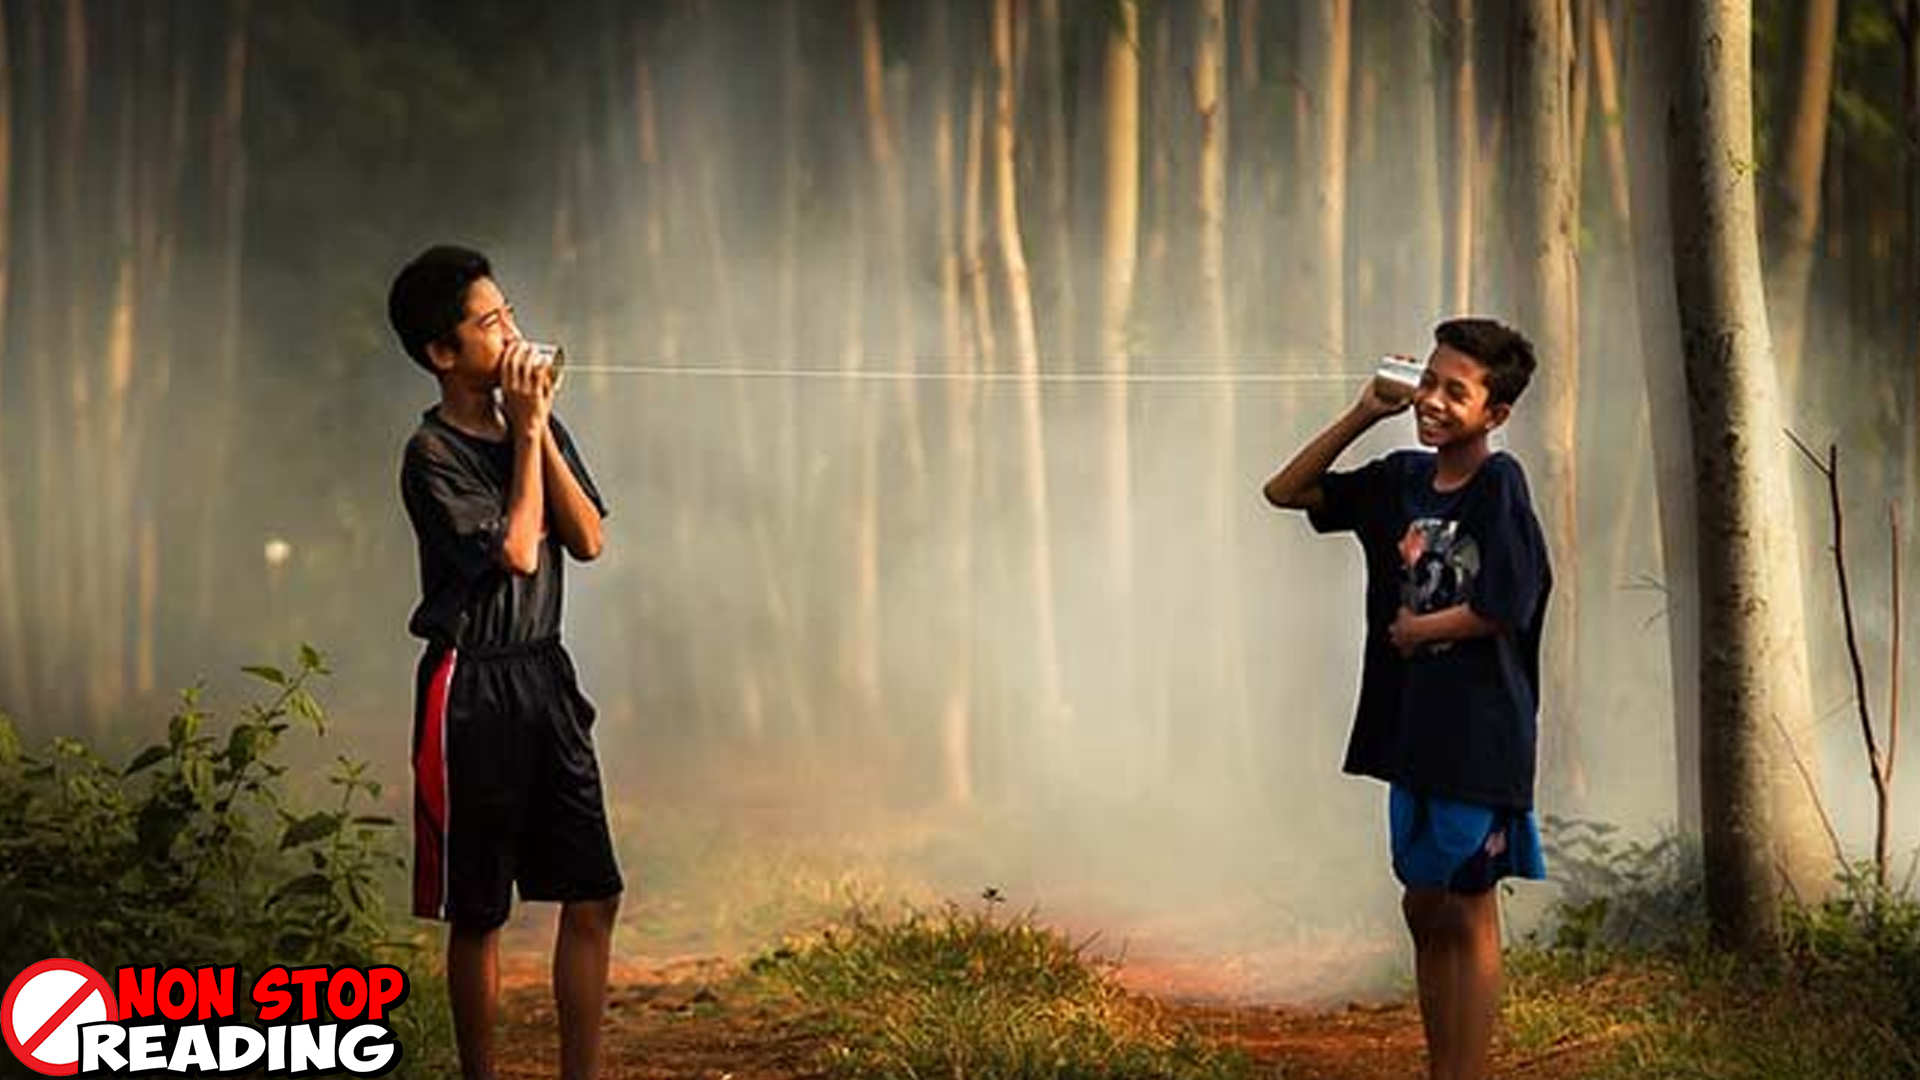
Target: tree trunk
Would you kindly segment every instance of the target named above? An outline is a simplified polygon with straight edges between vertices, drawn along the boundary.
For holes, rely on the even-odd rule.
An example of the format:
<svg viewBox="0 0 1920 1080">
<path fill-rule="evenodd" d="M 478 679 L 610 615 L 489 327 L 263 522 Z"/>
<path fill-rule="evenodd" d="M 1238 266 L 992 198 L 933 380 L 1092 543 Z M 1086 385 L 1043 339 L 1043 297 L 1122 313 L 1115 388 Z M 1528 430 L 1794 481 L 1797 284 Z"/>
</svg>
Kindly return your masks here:
<svg viewBox="0 0 1920 1080">
<path fill-rule="evenodd" d="M 11 182 L 14 166 L 12 125 L 15 97 L 8 45 L 8 28 L 5 8 L 0 8 L 0 416 L 6 416 L 5 378 L 12 356 L 6 316 L 10 299 L 10 275 L 13 256 L 9 226 L 13 203 Z M 0 514 L 0 676 L 5 676 L 4 692 L 0 694 L 0 708 L 20 708 L 28 692 L 27 639 L 22 620 L 13 529 L 16 513 Z M 7 489 L 7 470 L 0 468 L 0 506 L 15 507 Z M 0 442 L 0 455 L 16 461 L 12 442 Z M 0 436 L 16 430 L 11 422 Z"/>
<path fill-rule="evenodd" d="M 1592 71 L 1602 122 L 1602 143 L 1610 204 L 1617 223 L 1623 230 L 1629 227 L 1630 197 L 1624 119 L 1620 96 L 1618 68 L 1613 20 L 1606 2 L 1595 3 L 1593 14 L 1592 47 Z"/>
<path fill-rule="evenodd" d="M 1515 314 L 1521 329 L 1535 341 L 1541 363 L 1527 404 L 1538 441 L 1543 517 L 1557 579 L 1555 615 L 1545 643 L 1542 725 L 1543 776 L 1555 795 L 1579 802 L 1585 794 L 1578 744 L 1577 628 L 1579 624 L 1580 559 L 1575 458 L 1578 407 L 1578 286 L 1574 255 L 1577 225 L 1577 198 L 1571 166 L 1570 81 L 1572 39 L 1568 0 L 1527 0 L 1515 12 L 1511 58 L 1514 66 L 1509 108 L 1514 138 L 1507 196 L 1513 224 Z"/>
<path fill-rule="evenodd" d="M 1392 322 L 1397 339 L 1402 329 L 1413 340 L 1430 326 L 1442 307 L 1443 268 L 1442 197 L 1435 103 L 1439 98 L 1431 20 L 1418 14 L 1395 17 L 1390 24 L 1394 54 L 1404 66 L 1403 74 L 1389 82 L 1395 102 L 1391 112 L 1405 139 L 1397 155 L 1405 165 L 1390 190 L 1395 214 L 1404 224 L 1386 294 L 1393 303 L 1413 309 Z"/>
<path fill-rule="evenodd" d="M 1012 0 L 993 0 L 991 15 L 991 51 L 995 88 L 992 150 L 996 199 L 996 234 L 1012 332 L 1011 349 L 1014 368 L 1022 378 L 1018 386 L 1020 464 L 1023 471 L 1029 533 L 1030 585 L 1033 597 L 1037 687 L 1043 720 L 1049 722 L 1066 719 L 1059 662 L 1050 539 L 1051 529 L 1035 323 L 1019 213 L 1014 151 L 1016 146 Z"/>
<path fill-rule="evenodd" d="M 887 102 L 884 62 L 876 0 L 856 0 L 869 158 L 876 175 L 888 262 L 886 269 L 892 312 L 892 344 L 888 370 L 911 370 L 917 363 L 912 283 L 916 280 L 909 249 L 905 185 Z M 896 384 L 902 421 L 898 437 L 903 445 L 907 489 L 901 497 L 909 510 L 917 514 L 927 503 L 927 464 L 916 383 L 899 379 Z"/>
<path fill-rule="evenodd" d="M 1306 0 L 1297 8 L 1301 19 L 1298 64 L 1306 109 L 1300 171 L 1306 179 L 1302 220 L 1306 231 L 1294 262 L 1301 345 L 1325 358 L 1330 368 L 1345 354 L 1345 311 L 1347 155 L 1352 0 Z"/>
<path fill-rule="evenodd" d="M 1801 619 L 1800 562 L 1760 266 L 1752 176 L 1743 163 L 1752 162 L 1750 14 L 1745 0 L 1705 0 L 1673 11 L 1676 82 L 1668 129 L 1672 134 L 1673 251 L 1694 452 L 1701 604 L 1702 793 L 1707 905 L 1713 932 L 1723 944 L 1750 951 L 1769 951 L 1779 939 L 1783 882 L 1809 898 L 1819 895 L 1832 868 L 1822 864 L 1810 801 L 1790 758 L 1795 750 L 1782 734 L 1807 727 L 1813 719 Z"/>
<path fill-rule="evenodd" d="M 1231 372 L 1238 368 L 1230 335 L 1226 267 L 1226 231 L 1228 136 L 1226 0 L 1200 0 L 1193 72 L 1193 105 L 1199 124 L 1196 196 L 1202 349 L 1212 368 Z M 1240 631 L 1243 618 L 1232 568 L 1240 566 L 1232 497 L 1241 487 L 1232 481 L 1238 438 L 1238 396 L 1232 382 L 1214 388 L 1208 431 L 1208 463 L 1205 469 L 1204 529 L 1209 553 L 1208 593 L 1212 600 L 1208 652 L 1211 668 L 1201 689 L 1215 692 L 1235 738 L 1233 753 L 1241 756 L 1251 750 Z"/>
<path fill-rule="evenodd" d="M 948 451 L 941 503 L 947 510 L 946 526 L 939 531 L 947 560 L 943 628 L 945 690 L 940 722 L 941 772 L 946 803 L 964 806 L 972 801 L 974 788 L 971 766 L 974 597 L 973 579 L 976 389 L 970 378 L 964 378 L 949 387 L 947 425 Z M 950 7 L 941 3 L 934 10 L 935 99 L 933 103 L 933 147 L 943 353 L 963 376 L 977 371 L 964 323 L 959 239 L 956 225 L 960 212 L 955 193 L 953 66 L 951 59 Z M 977 192 L 978 145 L 970 126 L 966 160 L 969 198 Z"/>
<path fill-rule="evenodd" d="M 1629 14 L 1628 129 L 1635 134 L 1630 174 L 1631 273 L 1635 291 L 1654 468 L 1672 692 L 1678 827 L 1684 836 L 1698 837 L 1701 828 L 1700 781 L 1700 620 L 1695 499 L 1692 472 L 1693 452 L 1673 260 L 1666 128 L 1673 104 L 1672 25 L 1662 10 L 1671 0 L 1635 0 Z"/>
<path fill-rule="evenodd" d="M 249 46 L 249 0 L 230 0 L 221 98 L 214 125 L 210 170 L 214 181 L 215 248 L 219 266 L 216 305 L 215 372 L 207 399 L 213 443 L 206 478 L 211 485 L 224 484 L 236 422 L 241 325 L 241 291 L 247 175 L 247 159 L 243 143 Z M 214 624 L 219 555 L 228 548 L 222 543 L 217 499 L 206 499 L 200 516 L 197 558 L 194 631 L 204 639 Z"/>
<path fill-rule="evenodd" d="M 1130 404 L 1128 383 L 1140 211 L 1140 6 L 1137 0 L 1116 0 L 1104 38 L 1103 77 L 1104 140 L 1100 331 L 1100 365 L 1108 380 L 1102 390 L 1102 548 L 1106 554 L 1101 592 L 1103 600 L 1119 613 L 1113 625 L 1117 649 L 1109 685 L 1127 699 L 1135 699 L 1137 638 L 1134 598 Z"/>
<path fill-rule="evenodd" d="M 1070 368 L 1078 362 L 1079 318 L 1076 269 L 1079 261 L 1074 242 L 1070 152 L 1072 145 L 1064 93 L 1065 67 L 1062 40 L 1060 0 L 1035 0 L 1032 57 L 1039 60 L 1030 67 L 1040 98 L 1042 129 L 1037 151 L 1041 169 L 1041 193 L 1049 261 L 1052 356 Z"/>
<path fill-rule="evenodd" d="M 1451 0 L 1448 25 L 1452 78 L 1451 93 L 1447 99 L 1450 166 L 1447 182 L 1450 210 L 1443 218 L 1446 277 L 1442 295 L 1450 312 L 1463 313 L 1473 309 L 1473 256 L 1476 216 L 1477 161 L 1476 152 L 1480 137 L 1476 92 L 1474 0 Z"/>
<path fill-rule="evenodd" d="M 1795 417 L 1802 394 L 1803 358 L 1815 246 L 1820 222 L 1821 192 L 1832 91 L 1839 0 L 1802 0 L 1792 40 L 1796 41 L 1796 69 L 1790 105 L 1784 110 L 1785 130 L 1773 201 L 1769 204 L 1769 253 L 1767 289 L 1785 414 L 1790 421 Z"/>
</svg>

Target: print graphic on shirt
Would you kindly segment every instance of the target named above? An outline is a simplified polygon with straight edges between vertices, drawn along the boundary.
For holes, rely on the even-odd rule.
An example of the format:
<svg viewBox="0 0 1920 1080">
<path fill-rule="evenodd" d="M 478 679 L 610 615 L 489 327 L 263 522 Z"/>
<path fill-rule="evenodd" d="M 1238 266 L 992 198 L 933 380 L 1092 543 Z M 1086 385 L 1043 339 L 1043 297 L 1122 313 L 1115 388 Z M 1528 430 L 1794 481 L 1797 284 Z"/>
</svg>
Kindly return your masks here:
<svg viewBox="0 0 1920 1080">
<path fill-rule="evenodd" d="M 1447 609 L 1467 602 L 1481 565 L 1480 550 L 1473 537 L 1462 531 L 1458 521 L 1421 517 L 1410 523 L 1398 546 L 1402 564 L 1401 603 L 1416 614 L 1426 614 Z M 1439 642 L 1420 650 L 1429 653 L 1447 651 L 1452 642 Z"/>
</svg>

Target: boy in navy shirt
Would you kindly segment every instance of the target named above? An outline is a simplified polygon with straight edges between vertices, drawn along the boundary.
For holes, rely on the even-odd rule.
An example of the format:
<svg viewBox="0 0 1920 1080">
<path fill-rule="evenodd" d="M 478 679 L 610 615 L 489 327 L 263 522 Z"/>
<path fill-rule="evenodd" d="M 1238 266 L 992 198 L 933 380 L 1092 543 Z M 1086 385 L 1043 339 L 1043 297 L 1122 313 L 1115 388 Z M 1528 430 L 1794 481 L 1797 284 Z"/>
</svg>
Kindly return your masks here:
<svg viewBox="0 0 1920 1080">
<path fill-rule="evenodd" d="M 1536 365 L 1533 347 L 1521 334 L 1490 319 L 1456 319 L 1435 327 L 1436 344 L 1416 390 L 1376 378 L 1349 410 L 1293 457 L 1265 486 L 1265 497 L 1278 508 L 1305 510 L 1316 532 L 1354 532 L 1365 551 L 1367 631 L 1361 691 L 1344 770 L 1388 782 L 1393 871 L 1405 888 L 1402 908 L 1414 942 L 1416 975 L 1432 1080 L 1482 1080 L 1498 1004 L 1501 959 L 1496 884 L 1502 877 L 1545 877 L 1533 811 L 1539 648 L 1551 578 L 1545 546 L 1519 462 L 1489 446 L 1489 434 L 1508 420 Z M 1434 452 L 1398 451 L 1347 473 L 1330 470 L 1341 452 L 1377 422 L 1412 407 L 1420 443 Z"/>
<path fill-rule="evenodd" d="M 389 320 L 408 355 L 439 381 L 439 402 L 425 412 L 404 451 L 400 491 L 418 543 L 422 595 L 408 628 L 427 643 L 418 668 L 414 734 L 415 820 L 414 913 L 449 922 L 447 977 L 463 1075 L 471 1080 L 491 1080 L 498 987 L 498 943 L 513 897 L 562 903 L 553 967 L 563 1080 L 585 1080 L 596 1075 L 611 937 L 623 884 L 610 837 L 591 729 L 596 714 L 559 639 L 566 557 L 591 561 L 601 552 L 604 504 L 566 428 L 551 411 L 558 382 L 525 341 L 484 255 L 444 244 L 425 251 L 399 272 L 389 294 Z"/>
</svg>

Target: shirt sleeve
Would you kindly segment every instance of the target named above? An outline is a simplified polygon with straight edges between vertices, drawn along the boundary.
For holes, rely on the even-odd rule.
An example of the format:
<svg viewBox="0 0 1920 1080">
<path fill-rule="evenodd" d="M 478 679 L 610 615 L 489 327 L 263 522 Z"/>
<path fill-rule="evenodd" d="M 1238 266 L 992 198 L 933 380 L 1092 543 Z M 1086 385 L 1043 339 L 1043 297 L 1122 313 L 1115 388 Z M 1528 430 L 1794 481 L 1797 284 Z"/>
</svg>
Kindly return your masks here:
<svg viewBox="0 0 1920 1080">
<path fill-rule="evenodd" d="M 475 578 L 501 566 L 506 527 L 506 508 L 502 496 L 476 474 L 441 440 L 422 434 L 408 444 L 404 458 L 401 481 L 403 500 L 418 537 L 426 547 L 449 561 L 464 577 Z"/>
<path fill-rule="evenodd" d="M 1511 630 L 1524 630 L 1534 622 L 1550 578 L 1543 536 L 1531 505 L 1523 475 L 1515 467 L 1505 466 L 1492 478 L 1496 482 L 1480 527 L 1481 566 L 1468 598 L 1472 611 Z"/>
<path fill-rule="evenodd" d="M 1386 489 L 1391 479 L 1388 459 L 1374 459 L 1358 469 L 1346 472 L 1330 471 L 1320 476 L 1319 485 L 1322 495 L 1321 506 L 1309 511 L 1309 522 L 1315 531 L 1323 534 L 1338 532 L 1360 532 L 1368 520 L 1377 513 L 1387 493 Z"/>
<path fill-rule="evenodd" d="M 560 453 L 590 501 L 604 520 L 609 516 L 608 510 L 569 432 L 557 415 L 550 415 L 550 426 Z"/>
</svg>

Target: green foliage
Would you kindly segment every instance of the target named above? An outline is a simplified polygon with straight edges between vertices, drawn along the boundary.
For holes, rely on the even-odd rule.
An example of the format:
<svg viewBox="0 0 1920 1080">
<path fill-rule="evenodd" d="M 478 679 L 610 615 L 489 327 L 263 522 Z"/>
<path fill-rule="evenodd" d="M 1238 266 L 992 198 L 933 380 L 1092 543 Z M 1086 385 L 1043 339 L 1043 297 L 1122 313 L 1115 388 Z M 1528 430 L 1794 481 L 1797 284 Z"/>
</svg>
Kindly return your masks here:
<svg viewBox="0 0 1920 1080">
<path fill-rule="evenodd" d="M 1859 1008 L 1879 1018 L 1888 1033 L 1905 1033 L 1907 1054 L 1920 1063 L 1920 902 L 1909 891 L 1897 891 L 1879 883 L 1868 865 L 1853 865 L 1842 872 L 1839 892 L 1819 905 L 1790 909 L 1787 924 L 1787 950 L 1792 973 L 1810 992 L 1830 1000 L 1857 1002 Z"/>
<path fill-rule="evenodd" d="M 951 906 L 935 916 L 916 912 L 889 922 L 858 912 L 811 940 L 785 946 L 756 961 L 752 970 L 773 986 L 792 991 L 818 1012 L 828 1040 L 826 1072 L 845 1077 L 960 1076 L 983 1078 L 1202 1078 L 1246 1076 L 1247 1062 L 1162 1017 L 1150 1003 L 1126 996 L 1087 948 L 1025 916 L 1003 920 L 992 913 L 999 895 L 990 893 L 988 910 L 970 914 Z"/>
<path fill-rule="evenodd" d="M 1545 815 L 1542 821 L 1543 845 L 1556 883 L 1563 889 L 1546 930 L 1546 942 L 1560 949 L 1645 948 L 1698 944 L 1705 936 L 1703 880 L 1697 842 L 1685 841 L 1674 833 L 1664 833 L 1650 841 L 1619 837 L 1617 827 L 1604 823 Z"/>
<path fill-rule="evenodd" d="M 333 797 L 321 809 L 294 805 L 287 793 L 290 767 L 276 757 L 284 736 L 296 725 L 324 735 L 325 713 L 309 684 L 329 672 L 320 653 L 303 645 L 295 668 L 247 667 L 267 690 L 265 700 L 246 704 L 225 732 L 215 731 L 198 687 L 185 691 L 163 739 L 116 765 L 76 738 L 57 737 L 43 750 L 27 753 L 10 722 L 0 717 L 0 969 L 12 972 L 51 955 L 76 958 L 104 972 L 135 964 L 238 964 L 249 977 L 272 965 L 392 963 L 397 948 L 386 919 L 384 889 L 400 866 L 393 819 L 365 812 L 382 790 L 362 764 L 341 756 L 325 779 Z M 436 995 L 416 984 L 413 1005 L 394 1014 L 403 1047 L 433 1041 L 443 1022 L 433 1014 Z"/>
<path fill-rule="evenodd" d="M 1510 990 L 1504 1006 L 1504 1036 L 1519 1055 L 1574 1055 L 1587 1063 L 1574 1075 L 1597 1078 L 1648 1076 L 1826 1080 L 1920 1077 L 1920 904 L 1910 895 L 1880 886 L 1866 866 L 1846 869 L 1835 897 L 1814 906 L 1789 908 L 1784 953 L 1777 963 L 1749 961 L 1709 948 L 1704 930 L 1700 859 L 1694 846 L 1666 835 L 1651 844 L 1622 840 L 1605 824 L 1551 819 L 1543 823 L 1555 872 L 1566 884 L 1548 931 L 1509 957 Z"/>
</svg>

